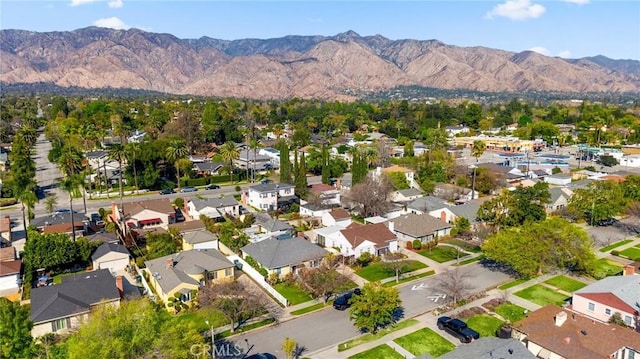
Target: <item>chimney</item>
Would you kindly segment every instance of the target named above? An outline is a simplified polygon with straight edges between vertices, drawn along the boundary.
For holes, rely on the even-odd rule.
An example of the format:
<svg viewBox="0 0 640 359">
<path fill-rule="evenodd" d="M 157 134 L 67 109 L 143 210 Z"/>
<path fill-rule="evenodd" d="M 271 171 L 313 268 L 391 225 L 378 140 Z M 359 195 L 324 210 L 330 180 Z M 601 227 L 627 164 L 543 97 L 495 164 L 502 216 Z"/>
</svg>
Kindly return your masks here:
<svg viewBox="0 0 640 359">
<path fill-rule="evenodd" d="M 634 275 L 635 273 L 635 268 L 633 264 L 626 264 L 624 268 L 623 275 L 627 276 L 628 275 Z"/>
<path fill-rule="evenodd" d="M 7 233 L 3 235 L 5 239 L 9 241 L 10 242 L 12 241 L 12 237 L 11 222 L 10 216 L 6 215 L 1 221 L 0 219 L 0 232 L 5 232 Z"/>
<path fill-rule="evenodd" d="M 566 344 L 570 344 L 571 338 L 569 337 L 565 337 L 563 340 L 564 343 Z"/>
<path fill-rule="evenodd" d="M 173 258 L 168 258 L 166 261 L 166 268 L 173 268 L 174 264 L 174 262 Z"/>
<path fill-rule="evenodd" d="M 117 275 L 115 279 L 117 288 L 121 299 L 122 297 L 123 299 L 123 276 L 121 275 Z"/>
<path fill-rule="evenodd" d="M 567 319 L 567 315 L 566 312 L 563 311 L 556 314 L 555 319 L 555 325 L 559 327 L 561 327 L 566 320 Z"/>
<path fill-rule="evenodd" d="M 389 221 L 388 224 L 389 231 L 390 231 L 395 234 L 395 228 L 394 223 L 393 221 Z"/>
<path fill-rule="evenodd" d="M 336 182 L 336 188 L 337 190 L 341 190 L 341 180 L 339 177 Z"/>
<path fill-rule="evenodd" d="M 446 212 L 444 211 L 442 211 L 440 215 L 440 220 L 444 222 L 447 222 L 446 217 Z"/>
</svg>

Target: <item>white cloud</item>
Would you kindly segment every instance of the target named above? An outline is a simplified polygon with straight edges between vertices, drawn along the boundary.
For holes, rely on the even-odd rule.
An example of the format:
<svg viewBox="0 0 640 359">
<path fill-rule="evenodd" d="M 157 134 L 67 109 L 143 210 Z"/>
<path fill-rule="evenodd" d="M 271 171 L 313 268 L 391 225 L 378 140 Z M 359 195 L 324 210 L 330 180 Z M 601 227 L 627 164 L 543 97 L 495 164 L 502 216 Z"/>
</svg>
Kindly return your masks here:
<svg viewBox="0 0 640 359">
<path fill-rule="evenodd" d="M 506 2 L 496 6 L 484 16 L 486 19 L 492 19 L 497 16 L 505 17 L 514 20 L 524 20 L 530 18 L 538 18 L 546 11 L 545 7 L 539 4 L 535 4 L 528 0 L 507 0 Z"/>
<path fill-rule="evenodd" d="M 539 46 L 535 46 L 535 47 L 530 48 L 527 50 L 532 51 L 546 56 L 550 56 L 550 51 L 547 49 L 543 47 Z"/>
<path fill-rule="evenodd" d="M 69 6 L 73 6 L 72 7 L 86 4 L 98 2 L 103 0 L 71 0 Z"/>
<path fill-rule="evenodd" d="M 121 0 L 112 0 L 107 3 L 107 5 L 111 8 L 119 8 L 123 6 L 123 1 Z"/>
<path fill-rule="evenodd" d="M 108 18 L 103 18 L 96 21 L 92 24 L 99 27 L 103 27 L 115 29 L 128 29 L 131 27 L 125 23 L 120 19 L 116 17 L 112 17 Z"/>
<path fill-rule="evenodd" d="M 563 0 L 566 2 L 581 5 L 587 4 L 591 1 L 589 0 Z"/>
</svg>

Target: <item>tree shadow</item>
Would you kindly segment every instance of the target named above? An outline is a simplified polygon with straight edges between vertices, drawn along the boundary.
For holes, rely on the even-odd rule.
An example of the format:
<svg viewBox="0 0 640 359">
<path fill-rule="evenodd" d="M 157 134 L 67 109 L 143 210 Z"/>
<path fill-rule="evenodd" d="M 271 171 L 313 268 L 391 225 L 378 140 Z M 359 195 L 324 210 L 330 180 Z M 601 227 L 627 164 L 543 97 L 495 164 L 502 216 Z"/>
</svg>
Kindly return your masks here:
<svg viewBox="0 0 640 359">
<path fill-rule="evenodd" d="M 301 357 L 302 357 L 303 354 L 308 351 L 308 349 L 307 347 L 302 345 L 296 344 L 296 346 L 293 353 L 293 358 L 297 359 Z"/>
<path fill-rule="evenodd" d="M 484 258 L 479 261 L 479 264 L 485 268 L 495 272 L 500 272 L 504 273 L 513 277 L 517 277 L 518 273 L 510 266 L 506 264 L 498 262 L 492 259 Z"/>
</svg>

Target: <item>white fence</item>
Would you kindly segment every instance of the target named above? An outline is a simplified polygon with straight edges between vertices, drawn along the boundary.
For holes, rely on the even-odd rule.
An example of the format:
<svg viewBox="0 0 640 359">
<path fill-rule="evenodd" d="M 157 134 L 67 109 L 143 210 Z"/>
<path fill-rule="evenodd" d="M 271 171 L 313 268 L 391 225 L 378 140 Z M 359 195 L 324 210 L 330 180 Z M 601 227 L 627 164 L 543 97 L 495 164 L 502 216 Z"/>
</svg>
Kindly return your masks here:
<svg viewBox="0 0 640 359">
<path fill-rule="evenodd" d="M 133 268 L 135 268 L 137 275 L 139 275 L 142 285 L 147 295 L 149 296 L 150 300 L 155 301 L 156 299 L 153 291 L 152 291 L 143 274 L 143 272 L 137 265 Z"/>
<path fill-rule="evenodd" d="M 257 270 L 250 266 L 250 265 L 237 255 L 234 254 L 227 257 L 230 261 L 234 262 L 237 261 L 242 264 L 242 271 L 250 277 L 268 293 L 285 307 L 288 306 L 288 302 L 286 298 L 272 287 Z"/>
</svg>

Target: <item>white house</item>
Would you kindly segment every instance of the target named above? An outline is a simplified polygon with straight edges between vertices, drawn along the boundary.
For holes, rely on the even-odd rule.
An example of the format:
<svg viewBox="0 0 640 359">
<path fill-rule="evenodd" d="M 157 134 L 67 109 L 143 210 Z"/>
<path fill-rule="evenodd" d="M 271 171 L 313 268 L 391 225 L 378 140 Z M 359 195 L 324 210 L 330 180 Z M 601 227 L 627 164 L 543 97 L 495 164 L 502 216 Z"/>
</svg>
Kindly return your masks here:
<svg viewBox="0 0 640 359">
<path fill-rule="evenodd" d="M 398 249 L 398 241 L 395 234 L 390 231 L 384 223 L 361 225 L 340 230 L 335 237 L 327 238 L 326 246 L 339 249 L 341 254 L 345 256 L 353 256 L 358 257 L 364 253 L 367 252 L 374 256 L 379 256 L 391 252 L 396 252 Z"/>
<path fill-rule="evenodd" d="M 264 156 L 269 157 L 273 168 L 279 168 L 280 162 L 280 151 L 274 148 L 270 147 L 267 147 L 259 149 L 258 154 Z"/>
<path fill-rule="evenodd" d="M 347 211 L 341 208 L 335 208 L 322 215 L 322 223 L 324 226 L 343 225 L 340 223 L 346 223 L 342 226 L 344 227 L 348 226 L 352 221 L 351 216 Z"/>
<path fill-rule="evenodd" d="M 219 237 L 213 233 L 206 230 L 195 230 L 182 233 L 182 247 L 183 251 L 186 251 L 194 249 L 198 250 L 203 249 L 219 249 Z"/>
<path fill-rule="evenodd" d="M 572 179 L 572 176 L 567 174 L 554 174 L 556 175 L 552 175 L 544 177 L 544 181 L 547 183 L 556 185 L 560 186 L 564 186 L 570 184 Z"/>
<path fill-rule="evenodd" d="M 0 261 L 0 296 L 8 295 L 18 293 L 21 283 L 21 272 L 22 260 L 11 260 L 7 261 Z"/>
<path fill-rule="evenodd" d="M 190 198 L 186 204 L 188 214 L 191 218 L 196 219 L 200 218 L 201 215 L 214 219 L 222 218 L 226 215 L 237 217 L 240 215 L 240 205 L 236 199 L 230 196 L 226 197 L 204 198 Z"/>
<path fill-rule="evenodd" d="M 104 243 L 98 247 L 91 256 L 93 267 L 94 270 L 103 269 L 107 269 L 112 273 L 116 273 L 125 269 L 129 265 L 130 259 L 130 253 L 125 247 L 117 243 Z"/>
<path fill-rule="evenodd" d="M 629 155 L 627 156 L 623 156 L 619 161 L 621 166 L 636 168 L 640 167 L 640 155 Z"/>
<path fill-rule="evenodd" d="M 248 204 L 258 209 L 266 211 L 275 211 L 279 207 L 278 202 L 284 200 L 288 200 L 295 197 L 294 185 L 279 183 L 268 183 L 266 184 L 262 183 L 249 187 L 246 198 L 247 204 Z"/>
</svg>

